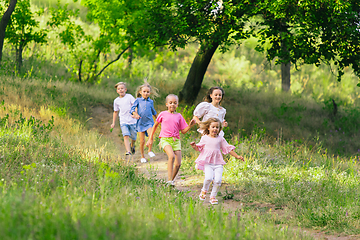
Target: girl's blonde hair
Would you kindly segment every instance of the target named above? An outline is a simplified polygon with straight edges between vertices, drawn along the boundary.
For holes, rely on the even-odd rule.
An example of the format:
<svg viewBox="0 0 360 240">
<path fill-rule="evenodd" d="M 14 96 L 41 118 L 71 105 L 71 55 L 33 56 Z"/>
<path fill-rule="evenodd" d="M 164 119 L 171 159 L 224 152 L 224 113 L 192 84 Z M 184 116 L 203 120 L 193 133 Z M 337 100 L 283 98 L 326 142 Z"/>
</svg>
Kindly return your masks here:
<svg viewBox="0 0 360 240">
<path fill-rule="evenodd" d="M 223 99 L 224 99 L 225 91 L 223 90 L 224 89 L 218 86 L 214 86 L 216 87 L 211 87 L 208 91 L 206 95 L 203 100 L 210 103 L 212 102 L 212 98 L 210 96 L 213 92 L 215 90 L 220 90 L 222 93 L 222 98 L 220 102 L 220 105 Z"/>
<path fill-rule="evenodd" d="M 122 85 L 126 88 L 127 88 L 126 85 L 126 83 L 124 82 L 117 82 L 119 83 L 115 84 L 114 88 L 117 89 L 118 86 L 121 85 Z"/>
<path fill-rule="evenodd" d="M 205 121 L 200 123 L 200 130 L 204 131 L 203 132 L 203 135 L 208 135 L 210 133 L 209 130 L 210 124 L 214 122 L 218 122 L 219 124 L 219 133 L 222 129 L 222 124 L 220 120 L 216 118 L 209 118 L 209 119 Z"/>
<path fill-rule="evenodd" d="M 153 87 L 148 83 L 145 81 L 144 80 L 144 84 L 143 84 L 137 88 L 136 92 L 136 96 L 137 98 L 141 97 L 141 93 L 140 93 L 142 90 L 142 88 L 147 87 L 150 89 L 150 93 L 153 97 L 157 97 L 159 96 L 158 91 L 158 89 L 154 87 Z"/>
</svg>

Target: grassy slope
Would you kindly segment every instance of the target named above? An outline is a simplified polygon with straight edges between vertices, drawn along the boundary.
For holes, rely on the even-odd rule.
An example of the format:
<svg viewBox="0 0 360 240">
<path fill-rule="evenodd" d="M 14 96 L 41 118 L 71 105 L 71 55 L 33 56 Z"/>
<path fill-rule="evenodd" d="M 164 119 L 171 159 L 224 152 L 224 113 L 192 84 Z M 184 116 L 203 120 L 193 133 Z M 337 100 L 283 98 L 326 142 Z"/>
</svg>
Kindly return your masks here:
<svg viewBox="0 0 360 240">
<path fill-rule="evenodd" d="M 62 82 L 46 82 L 35 79 L 25 79 L 0 76 L 2 89 L 1 94 L 2 101 L 0 111 L 0 212 L 0 239 L 22 239 L 26 238 L 45 239 L 67 239 L 71 238 L 88 239 L 111 239 L 115 238 L 128 239 L 216 239 L 224 237 L 231 239 L 307 239 L 299 233 L 292 233 L 286 229 L 281 229 L 256 217 L 239 213 L 228 214 L 214 209 L 208 209 L 181 193 L 165 187 L 163 183 L 155 180 L 148 180 L 137 174 L 134 166 L 126 166 L 113 155 L 111 145 L 94 132 L 87 130 L 82 124 L 87 112 L 81 110 L 99 102 L 111 101 L 104 91 L 95 87 L 86 88 L 82 85 Z"/>
<path fill-rule="evenodd" d="M 280 94 L 279 89 L 279 69 L 264 62 L 263 56 L 251 50 L 253 44 L 252 39 L 245 44 L 222 55 L 217 53 L 209 67 L 198 102 L 210 86 L 221 85 L 226 89 L 226 98 L 224 104 L 228 111 L 226 116 L 231 128 L 225 130 L 228 139 L 248 160 L 244 163 L 239 163 L 230 158 L 225 170 L 224 180 L 237 186 L 236 191 L 243 193 L 238 200 L 245 203 L 245 216 L 260 218 L 273 223 L 291 222 L 297 225 L 319 228 L 348 233 L 359 233 L 358 208 L 359 185 L 358 181 L 359 141 L 359 90 L 353 87 L 357 81 L 352 75 L 349 68 L 342 83 L 337 83 L 327 67 L 316 68 L 312 66 L 304 66 L 298 72 L 293 69 L 292 82 L 293 94 Z M 175 53 L 164 51 L 134 60 L 131 73 L 125 68 L 125 61 L 117 63 L 107 71 L 100 86 L 94 87 L 55 81 L 42 81 L 33 79 L 3 78 L 1 96 L 6 96 L 4 104 L 17 103 L 13 108 L 14 118 L 18 118 L 21 111 L 26 117 L 33 115 L 46 122 L 55 114 L 55 124 L 63 123 L 55 128 L 61 136 L 62 151 L 80 152 L 80 156 L 97 161 L 104 152 L 112 151 L 108 146 L 99 154 L 99 147 L 106 144 L 98 143 L 96 133 L 90 133 L 81 125 L 87 120 L 89 105 L 100 103 L 109 104 L 116 95 L 112 88 L 113 84 L 120 80 L 128 82 L 130 94 L 141 83 L 144 76 L 149 76 L 150 82 L 160 89 L 160 96 L 157 100 L 157 109 L 164 110 L 163 99 L 166 94 L 178 92 L 196 51 L 196 46 L 189 46 L 186 50 Z M 25 71 L 28 76 L 40 76 L 47 79 L 66 79 L 71 74 L 63 67 L 67 60 L 66 51 L 53 39 L 50 47 L 45 45 L 46 53 L 39 59 L 32 57 L 25 61 Z M 196 154 L 190 148 L 188 143 L 200 137 L 196 132 L 183 136 L 184 156 L 183 169 L 192 174 L 198 174 L 192 168 Z M 250 208 L 253 202 L 270 203 L 281 209 L 288 209 L 291 218 L 284 216 L 275 217 L 268 213 L 258 216 Z M 82 189 L 83 182 L 77 182 L 78 176 L 74 175 L 72 189 Z M 339 109 L 337 115 L 332 116 L 332 105 L 331 98 L 335 99 Z M 13 188 L 12 172 L 7 170 L 8 189 Z M 27 154 L 24 159 L 30 158 L 28 164 L 39 161 L 28 157 L 35 154 Z M 102 183 L 98 182 L 91 189 L 96 192 Z M 193 111 L 187 110 L 183 114 L 189 119 Z M 62 59 L 53 59 L 55 52 L 60 55 Z M 119 173 L 122 166 L 111 166 Z M 59 147 L 58 142 L 45 145 Z M 36 50 L 29 48 L 28 55 Z M 76 158 L 75 163 L 84 161 Z M 76 194 L 71 194 L 71 198 L 76 198 Z M 30 68 L 36 62 L 36 68 Z M 11 109 L 7 105 L 6 112 Z M 75 145 L 76 151 L 70 147 Z M 78 211 L 71 214 L 79 215 Z M 14 159 L 21 158 L 15 155 Z M 102 167 L 97 166 L 97 171 Z M 114 201 L 119 201 L 115 196 Z"/>
</svg>

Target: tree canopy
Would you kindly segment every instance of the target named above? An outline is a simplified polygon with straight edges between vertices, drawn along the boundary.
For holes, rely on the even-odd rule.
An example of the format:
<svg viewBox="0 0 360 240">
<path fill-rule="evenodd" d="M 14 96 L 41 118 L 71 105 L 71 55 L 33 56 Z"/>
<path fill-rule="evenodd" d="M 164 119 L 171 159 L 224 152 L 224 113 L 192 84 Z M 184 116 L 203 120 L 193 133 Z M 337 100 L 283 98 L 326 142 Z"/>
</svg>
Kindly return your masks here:
<svg viewBox="0 0 360 240">
<path fill-rule="evenodd" d="M 264 1 L 259 11 L 264 20 L 259 24 L 261 27 L 257 35 L 260 39 L 260 44 L 257 50 L 264 50 L 265 42 L 270 41 L 270 47 L 266 49 L 268 60 L 278 58 L 279 62 L 285 62 L 290 61 L 295 64 L 315 64 L 318 66 L 322 61 L 328 64 L 331 62 L 338 66 L 338 80 L 340 80 L 345 67 L 352 66 L 355 74 L 360 78 L 360 2 L 355 0 L 343 1 L 330 1 L 326 0 L 313 1 L 309 0 L 296 2 L 287 0 L 283 0 L 274 5 L 274 1 Z M 282 48 L 282 43 L 286 45 L 286 49 Z"/>
</svg>

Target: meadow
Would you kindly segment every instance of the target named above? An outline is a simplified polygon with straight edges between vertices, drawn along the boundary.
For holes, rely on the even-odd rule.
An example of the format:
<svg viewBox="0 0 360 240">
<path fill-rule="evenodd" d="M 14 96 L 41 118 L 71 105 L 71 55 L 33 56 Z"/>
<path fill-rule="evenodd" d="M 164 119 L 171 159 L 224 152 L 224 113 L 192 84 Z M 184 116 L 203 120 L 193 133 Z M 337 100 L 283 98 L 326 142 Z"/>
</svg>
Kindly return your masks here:
<svg viewBox="0 0 360 240">
<path fill-rule="evenodd" d="M 337 82 L 331 66 L 301 66 L 299 70 L 292 68 L 292 85 L 290 94 L 280 92 L 280 68 L 266 61 L 263 55 L 254 51 L 255 39 L 251 39 L 225 53 L 216 53 L 210 65 L 196 103 L 200 102 L 207 89 L 214 85 L 222 86 L 226 93 L 223 105 L 228 111 L 226 117 L 230 127 L 224 129 L 227 140 L 237 147 L 237 152 L 245 157 L 246 162 L 239 162 L 227 156 L 223 180 L 228 187 L 221 189 L 219 198 L 231 198 L 239 202 L 240 208 L 235 211 L 225 211 L 218 207 L 205 208 L 198 200 L 188 197 L 186 193 L 168 187 L 160 180 L 146 178 L 137 171 L 136 164 L 125 164 L 113 143 L 88 127 L 92 107 L 101 104 L 109 105 L 117 95 L 112 86 L 119 81 L 128 82 L 128 92 L 134 94 L 135 89 L 147 76 L 150 83 L 159 89 L 160 96 L 155 100 L 157 110 L 165 110 L 164 97 L 169 93 L 177 93 L 181 88 L 198 46 L 194 44 L 176 52 L 167 50 L 139 53 L 129 70 L 126 58 L 111 66 L 97 84 L 78 83 L 74 80 L 73 69 L 69 68 L 70 57 L 53 34 L 47 45 L 39 46 L 35 44 L 27 48 L 24 55 L 24 67 L 21 73 L 15 72 L 11 47 L 7 45 L 0 73 L 0 206 L 1 210 L 0 239 L 7 239 L 183 239 L 312 239 L 293 227 L 321 230 L 333 234 L 360 234 L 359 184 L 360 124 L 360 92 L 356 85 L 358 81 L 348 68 L 342 81 Z M 202 175 L 194 169 L 194 160 L 198 154 L 188 144 L 201 138 L 194 128 L 189 134 L 182 136 L 183 158 L 182 169 L 186 175 Z M 188 122 L 191 118 L 194 107 L 181 104 L 179 110 Z M 34 1 L 37 7 L 45 7 L 53 1 Z M 338 104 L 338 111 L 334 116 L 332 98 Z"/>
</svg>

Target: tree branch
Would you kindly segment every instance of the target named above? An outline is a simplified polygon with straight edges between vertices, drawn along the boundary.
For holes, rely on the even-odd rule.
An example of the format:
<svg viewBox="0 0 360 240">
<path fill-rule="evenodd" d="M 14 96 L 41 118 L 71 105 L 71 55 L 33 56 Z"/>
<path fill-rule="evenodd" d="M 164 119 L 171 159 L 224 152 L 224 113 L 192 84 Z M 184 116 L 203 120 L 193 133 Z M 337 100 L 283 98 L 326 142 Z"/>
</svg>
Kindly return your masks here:
<svg viewBox="0 0 360 240">
<path fill-rule="evenodd" d="M 96 78 L 100 75 L 101 75 L 104 70 L 110 65 L 115 62 L 119 60 L 122 55 L 130 48 L 130 45 L 119 54 L 118 55 L 115 59 L 110 62 L 101 69 L 99 73 L 95 75 L 95 79 Z"/>
<path fill-rule="evenodd" d="M 83 60 L 80 60 L 79 66 L 78 77 L 79 82 L 82 82 L 82 78 L 81 73 Z"/>
</svg>

